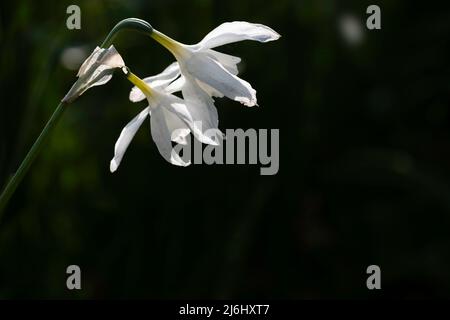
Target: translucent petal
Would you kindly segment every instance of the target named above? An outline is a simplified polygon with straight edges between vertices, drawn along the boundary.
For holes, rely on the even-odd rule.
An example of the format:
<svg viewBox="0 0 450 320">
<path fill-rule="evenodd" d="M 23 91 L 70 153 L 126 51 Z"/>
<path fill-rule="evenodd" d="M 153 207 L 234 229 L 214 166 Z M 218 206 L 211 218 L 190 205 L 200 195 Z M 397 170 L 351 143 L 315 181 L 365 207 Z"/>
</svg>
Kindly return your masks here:
<svg viewBox="0 0 450 320">
<path fill-rule="evenodd" d="M 207 53 L 213 56 L 225 69 L 231 73 L 232 74 L 237 76 L 238 72 L 237 64 L 241 62 L 241 58 L 234 56 L 226 54 L 210 49 L 206 51 L 208 52 Z"/>
<path fill-rule="evenodd" d="M 280 36 L 279 34 L 269 27 L 261 24 L 255 24 L 247 22 L 236 21 L 234 22 L 227 22 L 220 25 L 205 36 L 201 42 L 196 45 L 199 49 L 208 49 L 220 46 L 226 44 L 246 40 L 252 40 L 262 42 L 277 40 Z"/>
<path fill-rule="evenodd" d="M 77 75 L 78 79 L 63 99 L 63 102 L 70 102 L 74 100 L 84 93 L 85 91 L 94 86 L 102 85 L 106 83 L 112 78 L 112 74 L 116 68 L 120 68 L 125 66 L 124 62 L 120 55 L 112 45 L 109 49 L 104 49 L 97 47 L 81 66 Z"/>
<path fill-rule="evenodd" d="M 253 106 L 257 104 L 256 96 L 256 92 L 249 83 L 232 74 L 224 68 L 221 64 L 206 53 L 198 52 L 185 62 L 187 71 L 193 76 L 225 96 L 229 98 L 240 102 L 248 106 Z"/>
<path fill-rule="evenodd" d="M 123 129 L 115 145 L 114 156 L 110 163 L 110 171 L 115 172 L 120 164 L 123 157 L 131 141 L 134 137 L 136 133 L 149 113 L 150 108 L 147 107 L 127 124 Z"/>
<path fill-rule="evenodd" d="M 176 79 L 180 76 L 180 69 L 178 64 L 179 63 L 175 62 L 170 65 L 163 71 L 159 74 L 154 76 L 148 77 L 142 80 L 147 83 L 151 88 L 156 89 L 164 89 L 172 83 Z M 140 89 L 135 86 L 131 89 L 129 97 L 130 101 L 134 102 L 138 102 L 144 100 L 145 96 Z"/>
<path fill-rule="evenodd" d="M 169 162 L 175 165 L 182 166 L 186 166 L 190 165 L 190 162 L 184 162 L 178 154 L 173 150 L 171 142 L 171 133 L 168 127 L 163 109 L 159 107 L 152 111 L 152 115 L 150 119 L 151 123 L 151 131 L 152 137 L 161 155 Z"/>
</svg>

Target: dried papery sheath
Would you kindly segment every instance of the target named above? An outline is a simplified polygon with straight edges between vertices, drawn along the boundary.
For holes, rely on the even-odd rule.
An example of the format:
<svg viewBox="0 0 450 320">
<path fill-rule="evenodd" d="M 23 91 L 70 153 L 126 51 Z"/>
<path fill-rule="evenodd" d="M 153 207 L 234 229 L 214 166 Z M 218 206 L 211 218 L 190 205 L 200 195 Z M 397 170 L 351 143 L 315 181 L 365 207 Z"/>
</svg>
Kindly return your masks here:
<svg viewBox="0 0 450 320">
<path fill-rule="evenodd" d="M 112 44 L 108 49 L 97 47 L 83 63 L 80 68 L 77 75 L 78 79 L 63 99 L 62 102 L 70 103 L 80 96 L 91 87 L 105 84 L 112 78 L 112 74 L 116 68 L 121 68 L 125 66 L 125 64 L 122 58 Z"/>
<path fill-rule="evenodd" d="M 94 51 L 82 65 L 77 75 L 78 79 L 66 95 L 58 105 L 47 123 L 16 171 L 6 185 L 0 195 L 0 220 L 8 202 L 32 165 L 32 164 L 45 144 L 56 125 L 57 125 L 68 105 L 92 86 L 101 85 L 109 81 L 115 68 L 122 68 L 125 74 L 128 73 L 123 60 L 113 46 L 106 49 L 112 42 L 116 35 L 123 30 L 136 31 L 147 34 L 151 34 L 153 29 L 149 23 L 143 20 L 135 18 L 128 18 L 117 23 L 107 36 L 103 42 L 100 49 L 98 46 Z"/>
</svg>

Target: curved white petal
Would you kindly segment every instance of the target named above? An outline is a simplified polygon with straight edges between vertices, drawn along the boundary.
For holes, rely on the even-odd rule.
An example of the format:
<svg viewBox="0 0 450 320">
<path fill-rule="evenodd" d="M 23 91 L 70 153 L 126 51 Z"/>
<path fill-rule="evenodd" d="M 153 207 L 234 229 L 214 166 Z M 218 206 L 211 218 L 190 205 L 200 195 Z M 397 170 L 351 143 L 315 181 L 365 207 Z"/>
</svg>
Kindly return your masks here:
<svg viewBox="0 0 450 320">
<path fill-rule="evenodd" d="M 228 98 L 238 101 L 248 106 L 253 106 L 257 104 L 256 96 L 256 92 L 249 83 L 232 74 L 224 68 L 221 64 L 206 53 L 198 52 L 185 62 L 187 71 L 194 77 L 200 81 L 211 87 Z"/>
<path fill-rule="evenodd" d="M 176 114 L 163 107 L 162 109 L 164 114 L 169 131 L 171 135 L 171 140 L 177 143 L 185 145 L 187 144 L 187 139 L 185 138 L 189 135 L 191 131 L 186 123 L 181 120 Z"/>
<path fill-rule="evenodd" d="M 171 134 L 167 124 L 165 114 L 161 106 L 153 109 L 151 119 L 150 117 L 151 125 L 151 131 L 152 137 L 161 155 L 169 162 L 175 165 L 182 166 L 186 166 L 190 165 L 190 161 L 186 163 L 181 158 L 177 153 L 173 150 L 171 142 Z"/>
<path fill-rule="evenodd" d="M 154 76 L 148 77 L 142 80 L 147 83 L 151 88 L 156 89 L 164 89 L 168 86 L 176 79 L 180 76 L 180 70 L 178 62 L 175 62 L 170 65 L 163 71 L 159 74 Z M 135 86 L 131 89 L 129 97 L 130 101 L 134 102 L 138 102 L 144 100 L 145 96 L 140 89 Z M 176 92 L 175 90 L 171 92 Z"/>
<path fill-rule="evenodd" d="M 169 93 L 174 93 L 182 90 L 183 85 L 184 87 L 185 82 L 185 78 L 182 74 L 180 77 L 168 85 L 165 89 L 166 92 Z"/>
<path fill-rule="evenodd" d="M 205 36 L 196 46 L 200 49 L 208 49 L 230 43 L 246 40 L 252 40 L 262 42 L 277 40 L 280 36 L 279 34 L 269 27 L 261 24 L 255 24 L 247 22 L 237 21 L 233 22 L 227 22 L 220 25 Z"/>
<path fill-rule="evenodd" d="M 174 143 L 175 142 L 179 144 L 186 145 L 188 144 L 187 136 L 188 137 L 191 131 L 190 129 L 184 128 L 180 128 L 178 129 L 173 130 L 175 131 L 171 131 L 171 139 Z"/>
<path fill-rule="evenodd" d="M 211 97 L 217 97 L 222 98 L 224 95 L 220 92 L 208 85 L 200 81 L 197 81 L 197 84 Z"/>
<path fill-rule="evenodd" d="M 207 53 L 213 56 L 218 62 L 224 66 L 224 68 L 234 75 L 237 75 L 239 71 L 238 72 L 237 64 L 241 62 L 241 58 L 231 55 L 226 54 L 210 49 L 206 51 L 208 52 Z"/>
<path fill-rule="evenodd" d="M 205 132 L 208 129 L 217 129 L 218 133 L 217 134 L 218 136 L 222 136 L 220 131 L 217 128 L 217 123 L 215 126 L 210 119 L 210 113 L 208 109 L 200 111 L 198 106 L 193 103 L 186 103 L 182 100 L 174 96 L 172 97 L 177 99 L 174 99 L 169 103 L 165 103 L 164 105 L 167 109 L 173 113 L 182 121 L 187 125 L 194 135 L 196 139 L 203 143 L 213 145 L 219 145 L 219 139 L 214 136 L 206 135 Z"/>
<path fill-rule="evenodd" d="M 183 87 L 183 92 L 184 100 L 174 95 L 157 90 L 155 90 L 156 95 L 156 99 L 151 106 L 155 108 L 161 107 L 166 109 L 172 113 L 181 121 L 185 124 L 185 128 L 189 128 L 198 140 L 203 143 L 215 145 L 219 144 L 218 139 L 212 137 L 203 133 L 208 129 L 217 129 L 218 120 L 217 111 L 214 106 L 212 98 L 207 95 L 202 89 L 198 88 L 198 89 L 205 97 L 211 101 L 212 108 L 211 111 L 208 105 L 198 107 L 199 103 L 198 99 L 192 99 L 193 95 L 185 95 L 186 89 L 191 87 L 191 81 L 186 81 Z M 186 99 L 187 97 L 191 99 Z"/>
<path fill-rule="evenodd" d="M 215 135 L 212 142 L 210 137 L 203 138 L 202 136 L 195 136 L 198 140 L 204 143 L 215 145 L 218 145 L 220 140 L 224 135 L 218 128 L 218 114 L 217 109 L 214 104 L 214 101 L 208 93 L 203 90 L 193 78 L 189 77 L 182 89 L 183 96 L 188 110 L 195 124 L 195 129 L 194 134 L 203 135 L 204 131 L 215 132 Z"/>
<path fill-rule="evenodd" d="M 128 123 L 123 129 L 115 145 L 114 156 L 110 163 L 110 171 L 115 172 L 120 164 L 121 161 L 131 141 L 147 116 L 151 108 L 147 107 Z"/>
</svg>

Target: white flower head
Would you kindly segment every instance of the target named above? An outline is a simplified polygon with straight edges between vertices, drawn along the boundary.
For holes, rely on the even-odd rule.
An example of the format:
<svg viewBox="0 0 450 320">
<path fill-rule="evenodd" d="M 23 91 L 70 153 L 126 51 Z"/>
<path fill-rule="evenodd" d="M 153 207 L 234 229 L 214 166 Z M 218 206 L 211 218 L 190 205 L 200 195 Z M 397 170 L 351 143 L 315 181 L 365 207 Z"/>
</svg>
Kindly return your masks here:
<svg viewBox="0 0 450 320">
<path fill-rule="evenodd" d="M 140 101 L 146 99 L 149 105 L 124 127 L 115 145 L 114 156 L 110 163 L 110 172 L 116 171 L 131 141 L 147 116 L 150 116 L 151 135 L 161 155 L 169 162 L 175 165 L 182 166 L 188 166 L 191 162 L 186 162 L 173 150 L 171 141 L 186 145 L 186 136 L 192 132 L 197 139 L 204 143 L 215 145 L 219 144 L 220 131 L 213 131 L 211 135 L 204 134 L 200 127 L 194 120 L 186 105 L 184 100 L 172 94 L 173 90 L 170 85 L 173 80 L 174 65 L 171 65 L 158 75 L 142 80 L 132 73 L 127 71 L 127 77 L 135 86 L 130 93 L 130 100 L 134 102 Z"/>
<path fill-rule="evenodd" d="M 95 49 L 91 54 L 84 62 L 81 66 L 77 75 L 78 79 L 63 99 L 62 102 L 71 102 L 80 96 L 91 87 L 105 84 L 112 78 L 112 74 L 116 68 L 122 68 L 126 66 L 121 56 L 112 45 L 107 49 L 96 47 Z"/>
<path fill-rule="evenodd" d="M 166 91 L 171 93 L 182 91 L 183 98 L 195 123 L 200 123 L 205 131 L 216 131 L 218 140 L 223 137 L 218 129 L 218 113 L 214 103 L 213 97 L 227 97 L 248 106 L 257 106 L 256 92 L 248 82 L 237 77 L 238 71 L 237 65 L 241 60 L 240 58 L 213 50 L 212 48 L 237 41 L 250 40 L 265 42 L 276 40 L 281 36 L 269 27 L 259 24 L 254 24 L 246 22 L 228 22 L 220 25 L 205 36 L 202 41 L 194 45 L 184 45 L 153 29 L 151 36 L 172 52 L 177 61 L 164 70 L 162 74 L 144 79 L 145 83 L 154 81 L 154 86 L 166 85 Z M 130 100 L 135 101 L 143 100 L 145 96 L 136 86 L 130 94 Z"/>
<path fill-rule="evenodd" d="M 266 42 L 276 40 L 281 36 L 272 29 L 264 25 L 238 21 L 224 23 L 219 26 L 206 35 L 200 42 L 194 45 L 185 45 L 174 40 L 154 29 L 151 36 L 172 52 L 179 64 L 180 71 L 184 79 L 184 83 L 181 88 L 185 99 L 190 99 L 199 100 L 205 103 L 205 99 L 199 92 L 199 90 L 206 92 L 210 97 L 214 96 L 219 97 L 225 96 L 231 99 L 242 103 L 247 106 L 257 106 L 256 92 L 248 82 L 237 77 L 238 72 L 237 65 L 241 58 L 221 53 L 212 49 L 219 46 L 235 42 L 246 40 L 252 40 L 260 42 Z"/>
<path fill-rule="evenodd" d="M 181 166 L 188 166 L 190 162 L 186 163 L 172 148 L 172 141 L 183 144 L 187 141 L 186 136 L 191 133 L 201 142 L 217 146 L 224 135 L 218 130 L 218 114 L 212 97 L 227 97 L 248 106 L 257 106 L 256 92 L 248 82 L 237 77 L 240 58 L 212 50 L 218 46 L 244 40 L 252 40 L 262 42 L 277 40 L 280 35 L 267 26 L 245 22 L 229 22 L 221 25 L 205 36 L 203 40 L 194 45 L 184 45 L 153 29 L 151 36 L 171 51 L 177 61 L 168 66 L 162 73 L 142 80 L 131 73 L 126 74 L 128 78 L 135 86 L 130 93 L 130 100 L 136 102 L 147 99 L 149 106 L 139 113 L 122 131 L 115 145 L 115 154 L 110 164 L 111 173 L 116 171 L 132 139 L 145 119 L 150 116 L 152 137 L 161 155 L 170 163 Z M 178 91 L 182 91 L 183 100 L 172 94 Z"/>
</svg>

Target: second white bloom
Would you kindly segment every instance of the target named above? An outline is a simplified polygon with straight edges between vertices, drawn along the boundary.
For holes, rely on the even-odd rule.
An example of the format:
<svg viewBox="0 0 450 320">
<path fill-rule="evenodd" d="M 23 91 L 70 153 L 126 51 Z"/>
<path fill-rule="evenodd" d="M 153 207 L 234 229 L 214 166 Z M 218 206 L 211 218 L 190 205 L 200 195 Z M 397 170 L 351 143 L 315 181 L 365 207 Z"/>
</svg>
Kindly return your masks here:
<svg viewBox="0 0 450 320">
<path fill-rule="evenodd" d="M 187 108 L 186 104 L 183 100 L 172 94 L 173 90 L 169 85 L 171 81 L 171 66 L 156 76 L 148 78 L 144 81 L 139 78 L 131 72 L 127 72 L 127 77 L 136 87 L 130 92 L 130 98 L 133 102 L 138 94 L 140 98 L 146 98 L 149 105 L 127 124 L 122 131 L 115 145 L 114 156 L 110 163 L 110 171 L 113 172 L 117 170 L 128 147 L 140 127 L 146 118 L 150 116 L 151 135 L 161 155 L 169 162 L 175 165 L 182 166 L 188 166 L 191 162 L 186 162 L 173 150 L 171 141 L 186 145 L 186 136 L 192 132 L 197 139 L 204 143 L 215 145 L 219 144 L 215 132 L 209 136 L 204 133 L 195 122 Z"/>
</svg>

